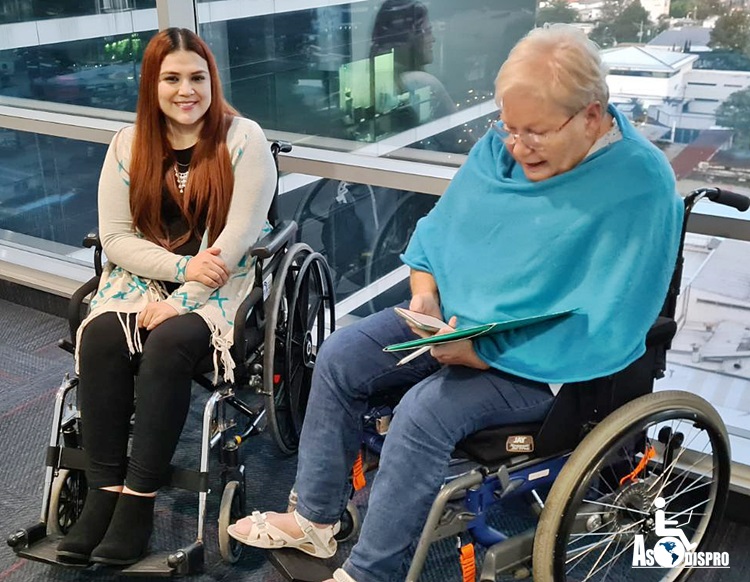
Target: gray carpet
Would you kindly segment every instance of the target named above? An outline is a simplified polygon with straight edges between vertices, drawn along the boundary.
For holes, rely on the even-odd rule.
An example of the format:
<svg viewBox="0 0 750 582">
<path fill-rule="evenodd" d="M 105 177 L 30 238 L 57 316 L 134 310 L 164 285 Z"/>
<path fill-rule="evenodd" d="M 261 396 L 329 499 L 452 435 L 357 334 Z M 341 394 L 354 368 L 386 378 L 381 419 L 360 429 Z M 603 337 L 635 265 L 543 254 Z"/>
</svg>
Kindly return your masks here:
<svg viewBox="0 0 750 582">
<path fill-rule="evenodd" d="M 0 468 L 0 535 L 3 539 L 18 527 L 30 525 L 38 520 L 41 504 L 45 445 L 48 441 L 54 395 L 65 373 L 72 373 L 72 357 L 56 346 L 57 340 L 65 336 L 67 329 L 63 319 L 0 299 Z M 247 468 L 248 506 L 269 509 L 282 509 L 294 477 L 295 459 L 278 455 L 269 434 L 252 438 L 244 449 L 244 460 Z M 218 552 L 216 528 L 219 500 L 217 475 L 212 474 L 213 493 L 209 497 L 206 539 L 206 565 L 204 573 L 190 578 L 196 581 L 254 581 L 277 582 L 283 579 L 266 563 L 264 552 L 248 549 L 237 564 L 230 566 L 222 562 Z M 156 528 L 151 547 L 158 550 L 172 550 L 194 541 L 197 524 L 197 496 L 189 492 L 170 490 L 160 495 L 157 505 Z M 122 580 L 110 570 L 68 570 L 19 559 L 0 539 L 0 582 L 59 580 Z M 698 571 L 692 580 L 708 581 L 750 581 L 750 529 L 726 520 L 721 530 L 718 549 L 730 552 L 731 570 Z M 196 386 L 192 408 L 175 461 L 179 466 L 196 467 L 198 458 L 199 424 L 206 391 Z M 426 582 L 446 582 L 461 579 L 453 541 L 447 540 L 433 550 L 422 580 Z M 528 523 L 528 515 L 507 507 L 502 525 L 510 532 L 523 529 Z M 366 492 L 354 500 L 362 507 L 366 502 Z M 350 546 L 343 545 L 337 558 L 342 559 Z"/>
</svg>

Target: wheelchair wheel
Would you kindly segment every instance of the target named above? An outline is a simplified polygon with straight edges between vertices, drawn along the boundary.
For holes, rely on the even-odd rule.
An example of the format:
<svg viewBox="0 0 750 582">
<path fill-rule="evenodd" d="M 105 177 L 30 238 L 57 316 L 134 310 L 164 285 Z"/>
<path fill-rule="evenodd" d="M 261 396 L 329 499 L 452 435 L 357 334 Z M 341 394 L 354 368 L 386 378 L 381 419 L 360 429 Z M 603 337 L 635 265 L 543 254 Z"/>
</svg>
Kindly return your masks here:
<svg viewBox="0 0 750 582">
<path fill-rule="evenodd" d="M 339 532 L 333 537 L 340 543 L 349 541 L 355 538 L 360 531 L 362 522 L 359 511 L 356 505 L 350 500 L 347 504 L 346 508 L 340 520 L 341 523 Z"/>
<path fill-rule="evenodd" d="M 685 564 L 683 544 L 673 540 L 664 546 L 655 532 L 657 498 L 665 499 L 664 514 L 666 520 L 676 520 L 690 544 L 697 544 L 694 551 L 707 551 L 726 503 L 729 483 L 730 457 L 728 435 L 720 417 L 710 404 L 698 396 L 683 391 L 664 391 L 643 396 L 616 410 L 591 431 L 571 455 L 551 488 L 537 527 L 533 550 L 533 577 L 536 582 L 553 582 L 622 579 L 635 575 L 641 580 L 686 580 L 694 569 Z M 645 550 L 653 550 L 653 559 L 644 560 Z"/>
<path fill-rule="evenodd" d="M 61 469 L 52 482 L 47 522 L 48 532 L 52 534 L 66 534 L 81 514 L 87 493 L 87 484 L 84 471 Z"/>
<path fill-rule="evenodd" d="M 301 242 L 289 249 L 276 274 L 276 280 L 266 305 L 266 330 L 264 354 L 264 391 L 269 424 L 279 449 L 286 454 L 292 454 L 296 452 L 310 388 L 313 367 L 318 350 L 329 329 L 334 331 L 334 309 L 333 288 L 330 273 L 323 257 Z"/>
<path fill-rule="evenodd" d="M 225 562 L 235 564 L 241 556 L 243 548 L 243 544 L 230 536 L 227 531 L 228 526 L 234 523 L 239 519 L 243 517 L 241 497 L 243 493 L 239 482 L 237 480 L 228 482 L 224 489 L 220 504 L 218 523 L 218 538 L 220 555 Z"/>
</svg>

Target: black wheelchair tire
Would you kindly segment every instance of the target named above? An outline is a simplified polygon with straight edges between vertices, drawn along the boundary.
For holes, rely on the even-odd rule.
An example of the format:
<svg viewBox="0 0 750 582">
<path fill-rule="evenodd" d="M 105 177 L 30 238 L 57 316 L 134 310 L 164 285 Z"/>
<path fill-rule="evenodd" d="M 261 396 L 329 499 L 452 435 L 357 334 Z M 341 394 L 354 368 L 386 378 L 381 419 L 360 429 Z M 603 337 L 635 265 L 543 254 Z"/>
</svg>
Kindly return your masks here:
<svg viewBox="0 0 750 582">
<path fill-rule="evenodd" d="M 48 533 L 60 535 L 66 534 L 79 517 L 85 501 L 87 486 L 85 474 L 78 470 L 60 469 L 53 480 L 51 487 L 47 523 Z"/>
<path fill-rule="evenodd" d="M 222 494 L 220 505 L 218 523 L 218 542 L 220 555 L 225 562 L 232 564 L 236 563 L 240 559 L 244 545 L 230 536 L 227 530 L 228 526 L 236 522 L 239 518 L 243 517 L 241 509 L 242 505 L 241 498 L 243 492 L 239 482 L 234 480 L 227 483 Z"/>
<path fill-rule="evenodd" d="M 291 402 L 283 379 L 286 345 L 286 334 L 289 318 L 289 310 L 293 297 L 296 275 L 305 259 L 314 251 L 305 243 L 297 243 L 289 248 L 275 273 L 270 295 L 265 303 L 265 315 L 266 319 L 263 360 L 263 391 L 267 421 L 278 449 L 283 455 L 291 455 L 297 451 L 299 435 L 294 428 L 290 408 Z"/>
<path fill-rule="evenodd" d="M 324 258 L 304 243 L 298 243 L 289 248 L 276 273 L 272 290 L 265 304 L 266 322 L 263 361 L 263 392 L 268 423 L 279 450 L 287 456 L 297 452 L 304 411 L 295 411 L 295 406 L 306 403 L 311 374 L 306 375 L 304 386 L 293 387 L 289 381 L 292 374 L 291 352 L 294 344 L 300 302 L 307 299 L 309 288 L 303 294 L 303 285 L 312 278 L 314 284 L 324 287 L 320 290 L 327 298 L 320 310 L 327 309 L 330 332 L 335 327 L 334 298 L 332 279 Z M 317 345 L 323 340 L 318 338 Z"/>
<path fill-rule="evenodd" d="M 290 305 L 285 345 L 284 377 L 290 399 L 290 409 L 293 426 L 298 437 L 301 431 L 311 386 L 313 368 L 317 352 L 326 336 L 326 325 L 333 332 L 335 325 L 333 286 L 331 277 L 324 258 L 318 253 L 312 253 L 305 258 L 297 275 Z M 317 298 L 318 304 L 310 306 L 312 298 Z"/>
<path fill-rule="evenodd" d="M 705 549 L 714 536 L 727 501 L 731 463 L 728 436 L 723 422 L 717 411 L 703 398 L 687 392 L 673 390 L 644 395 L 621 407 L 608 416 L 591 431 L 575 449 L 554 482 L 546 501 L 536 531 L 533 547 L 533 579 L 537 582 L 562 582 L 566 581 L 565 562 L 566 536 L 562 526 L 566 519 L 572 519 L 576 512 L 576 500 L 581 500 L 586 492 L 581 489 L 589 482 L 599 463 L 618 442 L 637 426 L 661 419 L 668 419 L 670 414 L 682 414 L 684 418 L 691 418 L 708 431 L 714 453 L 716 478 L 706 516 L 701 520 L 702 534 L 699 538 L 697 552 Z M 687 567 L 664 579 L 671 582 L 686 580 L 695 569 Z"/>
</svg>

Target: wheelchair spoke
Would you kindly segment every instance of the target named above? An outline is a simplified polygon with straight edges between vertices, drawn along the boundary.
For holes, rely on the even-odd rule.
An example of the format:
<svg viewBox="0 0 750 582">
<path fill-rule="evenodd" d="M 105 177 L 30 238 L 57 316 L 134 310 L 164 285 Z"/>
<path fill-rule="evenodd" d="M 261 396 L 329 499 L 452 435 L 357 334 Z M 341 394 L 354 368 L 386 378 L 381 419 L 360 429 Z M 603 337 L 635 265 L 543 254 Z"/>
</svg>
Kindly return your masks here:
<svg viewBox="0 0 750 582">
<path fill-rule="evenodd" d="M 605 543 L 609 544 L 619 536 L 628 535 L 632 535 L 632 532 L 628 531 L 629 529 L 641 524 L 644 520 L 631 524 L 621 531 L 608 532 L 602 535 L 608 536 L 606 538 L 600 539 L 581 547 L 572 549 L 578 553 L 573 556 L 568 558 L 565 563 L 569 564 L 572 560 L 576 560 L 580 563 L 581 560 L 598 547 Z"/>
<path fill-rule="evenodd" d="M 633 546 L 636 539 L 632 538 L 623 549 L 618 552 L 616 547 L 615 550 L 616 554 L 607 562 L 595 571 L 591 572 L 589 577 L 584 578 L 584 582 L 597 573 L 606 567 L 607 569 L 602 579 L 606 579 L 607 576 L 611 570 L 613 565 L 617 559 L 621 556 Z M 618 547 L 619 545 L 619 538 L 618 540 Z"/>
<path fill-rule="evenodd" d="M 653 489 L 654 485 L 664 478 L 662 483 L 655 497 L 659 497 L 668 482 L 672 482 L 669 479 L 674 469 L 684 453 L 687 451 L 689 446 L 697 436 L 697 433 L 690 441 L 681 448 L 679 452 L 672 460 L 667 470 L 659 476 L 649 488 L 649 490 Z M 691 466 L 693 467 L 704 458 L 708 456 L 708 452 Z M 678 474 L 675 479 L 681 475 L 688 470 L 684 470 L 683 473 Z"/>
<path fill-rule="evenodd" d="M 308 308 L 308 315 L 306 319 L 306 330 L 311 331 L 313 328 L 317 319 L 322 316 L 322 309 L 324 305 L 324 301 L 321 295 L 315 294 L 315 300 Z"/>
<path fill-rule="evenodd" d="M 627 510 L 627 511 L 644 515 L 649 515 L 649 512 L 635 509 L 636 508 L 622 506 L 601 502 L 593 500 L 587 500 L 586 503 L 589 503 L 620 510 Z"/>
<path fill-rule="evenodd" d="M 711 484 L 707 482 L 701 484 L 682 491 L 673 495 L 669 497 L 664 498 L 667 504 L 679 498 L 683 495 L 690 492 L 695 491 L 703 487 L 710 485 Z M 700 503 L 702 504 L 708 502 L 707 499 Z"/>
<path fill-rule="evenodd" d="M 692 465 L 682 470 L 682 472 L 677 475 L 672 479 L 665 484 L 669 485 L 673 483 L 679 478 L 681 478 L 679 486 L 683 484 L 686 478 L 692 473 L 695 473 L 691 470 L 694 468 L 706 458 L 710 455 L 706 453 L 695 461 Z M 707 474 L 698 473 L 697 478 L 707 478 L 710 476 Z"/>
</svg>

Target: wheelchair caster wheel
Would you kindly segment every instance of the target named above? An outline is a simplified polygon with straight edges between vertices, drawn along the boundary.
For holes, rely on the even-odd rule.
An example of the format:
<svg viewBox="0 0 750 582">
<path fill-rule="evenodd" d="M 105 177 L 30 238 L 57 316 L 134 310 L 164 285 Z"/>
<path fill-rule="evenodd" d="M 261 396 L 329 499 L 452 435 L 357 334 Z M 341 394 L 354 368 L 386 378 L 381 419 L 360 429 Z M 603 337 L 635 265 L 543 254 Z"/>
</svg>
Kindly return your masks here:
<svg viewBox="0 0 750 582">
<path fill-rule="evenodd" d="M 361 519 L 358 508 L 356 506 L 352 501 L 349 501 L 341 518 L 341 524 L 339 532 L 334 537 L 339 543 L 349 541 L 356 537 L 361 527 Z"/>
<path fill-rule="evenodd" d="M 82 471 L 75 470 L 61 469 L 53 481 L 51 489 L 47 523 L 49 533 L 61 535 L 67 533 L 80 515 L 86 498 L 87 486 L 85 475 Z"/>
<path fill-rule="evenodd" d="M 239 560 L 244 545 L 230 536 L 227 530 L 228 526 L 234 523 L 243 516 L 241 509 L 241 497 L 243 494 L 239 481 L 230 481 L 226 486 L 222 495 L 219 514 L 218 525 L 218 538 L 220 555 L 225 562 L 234 564 Z"/>
</svg>

